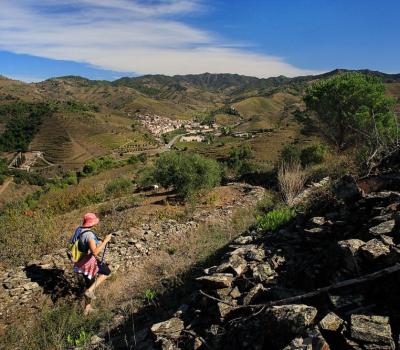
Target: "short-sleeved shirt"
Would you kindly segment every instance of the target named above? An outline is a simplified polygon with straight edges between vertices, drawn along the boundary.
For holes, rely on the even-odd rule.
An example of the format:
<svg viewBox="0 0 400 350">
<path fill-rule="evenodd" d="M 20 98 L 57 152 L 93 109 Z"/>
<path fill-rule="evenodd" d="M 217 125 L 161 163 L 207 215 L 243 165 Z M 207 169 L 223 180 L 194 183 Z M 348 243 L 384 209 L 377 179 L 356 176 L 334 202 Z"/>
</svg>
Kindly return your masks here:
<svg viewBox="0 0 400 350">
<path fill-rule="evenodd" d="M 88 229 L 83 229 L 81 234 L 80 235 L 79 240 L 78 247 L 81 252 L 87 253 L 89 250 L 89 242 L 90 240 L 94 240 L 97 246 L 99 242 L 97 237 L 93 231 Z"/>
</svg>

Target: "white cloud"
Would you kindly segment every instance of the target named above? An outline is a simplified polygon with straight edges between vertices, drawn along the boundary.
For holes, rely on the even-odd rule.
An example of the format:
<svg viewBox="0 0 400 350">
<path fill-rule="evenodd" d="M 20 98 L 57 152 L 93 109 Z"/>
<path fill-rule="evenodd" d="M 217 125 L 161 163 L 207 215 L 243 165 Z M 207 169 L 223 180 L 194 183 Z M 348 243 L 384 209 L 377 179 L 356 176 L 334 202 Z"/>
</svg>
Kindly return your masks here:
<svg viewBox="0 0 400 350">
<path fill-rule="evenodd" d="M 172 17 L 196 13 L 205 9 L 198 0 L 162 0 L 149 2 L 133 0 L 44 0 L 38 2 L 34 0 L 3 0 L 0 16 L 0 49 L 55 59 L 69 60 L 88 63 L 97 67 L 122 72 L 134 72 L 140 74 L 181 74 L 211 72 L 216 73 L 236 73 L 264 77 L 280 75 L 293 76 L 314 73 L 310 71 L 299 69 L 287 63 L 281 58 L 253 53 L 248 48 L 229 44 L 220 39 L 214 34 L 192 27 Z"/>
</svg>

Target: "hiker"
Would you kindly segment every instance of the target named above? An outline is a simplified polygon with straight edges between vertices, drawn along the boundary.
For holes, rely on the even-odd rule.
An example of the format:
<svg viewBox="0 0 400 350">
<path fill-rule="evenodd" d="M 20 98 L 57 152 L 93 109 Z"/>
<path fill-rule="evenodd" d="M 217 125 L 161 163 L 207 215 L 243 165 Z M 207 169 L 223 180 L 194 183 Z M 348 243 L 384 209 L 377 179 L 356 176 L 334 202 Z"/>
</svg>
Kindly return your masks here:
<svg viewBox="0 0 400 350">
<path fill-rule="evenodd" d="M 90 302 L 96 298 L 94 292 L 98 286 L 108 278 L 111 272 L 107 264 L 103 260 L 105 251 L 107 244 L 112 238 L 112 234 L 107 235 L 102 243 L 98 238 L 92 228 L 99 223 L 98 217 L 92 213 L 88 213 L 84 215 L 82 226 L 77 228 L 78 249 L 82 254 L 78 261 L 74 263 L 74 271 L 84 275 L 86 289 L 84 295 L 89 300 L 85 308 L 85 313 L 88 313 L 93 310 Z M 100 261 L 98 258 L 103 250 L 103 255 Z"/>
</svg>

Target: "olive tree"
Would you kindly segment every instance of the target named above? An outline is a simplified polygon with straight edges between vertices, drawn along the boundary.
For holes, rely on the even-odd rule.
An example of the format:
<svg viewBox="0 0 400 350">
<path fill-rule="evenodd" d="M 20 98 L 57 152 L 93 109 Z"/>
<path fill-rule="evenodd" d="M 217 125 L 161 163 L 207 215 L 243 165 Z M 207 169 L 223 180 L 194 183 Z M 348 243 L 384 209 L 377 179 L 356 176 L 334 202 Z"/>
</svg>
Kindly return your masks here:
<svg viewBox="0 0 400 350">
<path fill-rule="evenodd" d="M 146 169 L 140 179 L 140 182 L 148 184 L 151 181 L 159 184 L 166 188 L 173 187 L 182 197 L 188 197 L 204 189 L 210 189 L 220 184 L 222 172 L 220 165 L 215 160 L 207 158 L 197 154 L 191 154 L 172 152 L 168 152 L 160 155 L 153 167 Z"/>
</svg>

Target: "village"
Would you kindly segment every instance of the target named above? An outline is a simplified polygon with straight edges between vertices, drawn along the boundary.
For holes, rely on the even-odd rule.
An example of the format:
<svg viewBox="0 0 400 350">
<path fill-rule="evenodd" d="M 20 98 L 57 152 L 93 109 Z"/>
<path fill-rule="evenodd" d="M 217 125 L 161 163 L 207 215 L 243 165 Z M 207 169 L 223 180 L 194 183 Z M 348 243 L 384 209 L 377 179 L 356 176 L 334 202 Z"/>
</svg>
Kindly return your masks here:
<svg viewBox="0 0 400 350">
<path fill-rule="evenodd" d="M 199 122 L 194 121 L 190 120 L 174 120 L 167 117 L 156 115 L 151 115 L 148 114 L 144 115 L 138 115 L 138 118 L 146 129 L 148 129 L 151 134 L 158 138 L 165 134 L 172 132 L 179 129 L 185 129 L 181 137 L 181 141 L 192 142 L 200 142 L 204 141 L 204 133 L 212 133 L 216 136 L 222 135 L 219 131 L 219 126 L 214 123 L 210 125 L 204 125 Z"/>
</svg>

